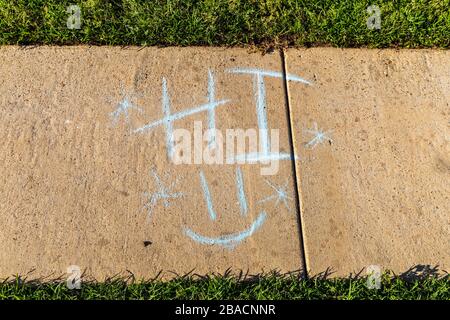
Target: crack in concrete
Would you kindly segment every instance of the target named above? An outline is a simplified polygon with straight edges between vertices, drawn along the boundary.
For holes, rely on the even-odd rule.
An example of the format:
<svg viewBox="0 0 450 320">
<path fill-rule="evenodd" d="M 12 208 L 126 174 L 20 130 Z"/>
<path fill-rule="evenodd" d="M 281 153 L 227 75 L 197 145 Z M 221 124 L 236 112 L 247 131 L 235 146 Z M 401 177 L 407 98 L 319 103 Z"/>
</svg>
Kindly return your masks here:
<svg viewBox="0 0 450 320">
<path fill-rule="evenodd" d="M 293 157 L 292 162 L 292 168 L 294 176 L 295 205 L 297 214 L 298 227 L 300 239 L 300 253 L 303 266 L 304 277 L 308 280 L 308 268 L 306 246 L 304 239 L 305 238 L 304 231 L 305 229 L 303 224 L 302 213 L 302 200 L 300 187 L 300 183 L 299 181 L 300 177 L 297 173 L 296 157 Z M 287 111 L 288 128 L 289 142 L 291 150 L 291 154 L 297 155 L 294 140 L 293 126 L 292 119 L 292 115 L 290 106 L 290 102 L 289 87 L 287 76 L 287 63 L 285 54 L 284 49 L 280 49 L 280 53 L 282 62 L 283 84 L 284 88 L 284 95 L 286 103 Z"/>
</svg>

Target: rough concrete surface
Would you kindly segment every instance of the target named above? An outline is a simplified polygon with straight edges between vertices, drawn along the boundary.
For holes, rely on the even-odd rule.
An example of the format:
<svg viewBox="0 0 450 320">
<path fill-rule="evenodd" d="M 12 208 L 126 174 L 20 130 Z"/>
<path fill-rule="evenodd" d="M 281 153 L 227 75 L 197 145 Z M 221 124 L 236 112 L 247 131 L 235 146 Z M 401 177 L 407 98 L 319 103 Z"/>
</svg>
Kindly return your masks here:
<svg viewBox="0 0 450 320">
<path fill-rule="evenodd" d="M 255 273 L 276 269 L 285 272 L 303 269 L 303 256 L 311 276 L 331 268 L 333 275 L 346 275 L 374 264 L 400 272 L 416 264 L 438 265 L 445 270 L 450 270 L 450 107 L 450 51 L 345 50 L 326 48 L 287 50 L 284 61 L 279 53 L 262 55 L 242 49 L 210 48 L 27 47 L 0 47 L 0 228 L 0 278 L 18 274 L 36 278 L 64 275 L 70 265 L 76 265 L 89 276 L 99 280 L 129 271 L 138 278 L 169 277 L 191 271 L 201 274 L 231 270 Z M 279 151 L 271 151 L 277 139 L 259 132 L 259 153 L 247 153 L 248 160 L 282 158 L 274 174 L 263 175 L 262 170 L 271 164 L 257 162 L 242 164 L 173 164 L 173 155 L 187 156 L 173 147 L 184 140 L 170 135 L 181 128 L 192 134 L 192 147 L 199 124 L 204 130 L 214 127 L 226 135 L 226 129 L 279 129 Z M 213 140 L 209 138 L 201 143 L 203 151 L 220 149 L 209 148 Z"/>
<path fill-rule="evenodd" d="M 296 152 L 299 156 L 297 167 L 307 267 L 312 275 L 330 268 L 334 275 L 346 275 L 358 272 L 371 264 L 401 272 L 416 265 L 437 265 L 444 270 L 450 271 L 450 51 L 424 50 L 346 50 L 322 48 L 306 50 L 288 50 L 286 56 L 287 72 L 299 75 L 312 82 L 309 86 L 288 85 Z"/>
<path fill-rule="evenodd" d="M 162 278 L 191 271 L 195 273 L 224 272 L 229 268 L 254 273 L 276 269 L 285 272 L 303 269 L 292 160 L 281 161 L 276 175 L 261 176 L 260 170 L 263 164 L 223 165 L 172 164 L 169 159 L 166 135 L 168 128 L 194 131 L 194 121 L 200 121 L 205 129 L 210 121 L 208 109 L 201 109 L 209 102 L 223 101 L 214 108 L 216 129 L 241 128 L 258 128 L 254 75 L 240 72 L 235 68 L 250 68 L 279 72 L 279 77 L 263 77 L 265 92 L 257 91 L 264 104 L 269 127 L 280 129 L 280 150 L 290 153 L 284 81 L 282 77 L 282 61 L 279 52 L 269 55 L 249 54 L 243 49 L 116 48 L 106 47 L 42 47 L 26 50 L 15 47 L 1 47 L 0 52 L 1 65 L 0 74 L 0 195 L 2 199 L 0 207 L 0 276 L 24 275 L 33 270 L 29 278 L 63 275 L 69 266 L 76 265 L 88 275 L 98 279 L 131 271 L 136 277 L 153 278 L 162 270 Z M 160 120 L 170 113 L 178 118 L 164 121 L 146 129 L 145 125 Z"/>
</svg>

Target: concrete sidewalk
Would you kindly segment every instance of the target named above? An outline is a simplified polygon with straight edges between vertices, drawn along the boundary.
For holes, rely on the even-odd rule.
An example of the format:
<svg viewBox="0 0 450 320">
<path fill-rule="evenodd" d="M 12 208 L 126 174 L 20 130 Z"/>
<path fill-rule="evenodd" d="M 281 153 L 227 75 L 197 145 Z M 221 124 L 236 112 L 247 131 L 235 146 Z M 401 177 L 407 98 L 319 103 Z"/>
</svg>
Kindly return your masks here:
<svg viewBox="0 0 450 320">
<path fill-rule="evenodd" d="M 74 265 L 98 280 L 130 271 L 138 278 L 153 278 L 160 272 L 166 278 L 192 271 L 201 274 L 225 271 L 229 268 L 257 273 L 277 269 L 283 272 L 306 270 L 310 276 L 331 269 L 336 277 L 358 272 L 371 265 L 400 272 L 418 264 L 437 265 L 445 271 L 450 268 L 450 53 L 445 51 L 305 49 L 262 55 L 241 49 L 200 48 L 39 47 L 26 49 L 0 46 L 1 67 L 0 72 L 0 196 L 0 278 L 27 273 L 29 278 L 55 277 L 66 273 L 68 267 Z M 258 129 L 258 152 L 239 151 L 230 157 L 225 146 L 221 155 L 220 136 L 203 138 L 200 133 L 209 128 L 219 130 L 225 137 L 229 129 Z M 194 146 L 193 155 L 177 154 L 180 142 Z M 172 136 L 181 130 L 191 134 L 191 141 L 179 141 Z M 217 163 L 209 164 L 195 156 L 210 152 Z M 192 164 L 173 164 L 174 155 L 191 160 Z M 266 174 L 275 162 L 276 171 Z"/>
</svg>

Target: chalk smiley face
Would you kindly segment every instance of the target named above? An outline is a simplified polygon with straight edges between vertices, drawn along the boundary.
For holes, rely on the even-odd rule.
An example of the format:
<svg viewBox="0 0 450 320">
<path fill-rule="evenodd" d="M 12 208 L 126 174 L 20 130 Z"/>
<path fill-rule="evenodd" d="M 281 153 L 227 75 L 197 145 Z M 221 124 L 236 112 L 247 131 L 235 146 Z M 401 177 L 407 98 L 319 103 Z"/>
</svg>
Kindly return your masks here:
<svg viewBox="0 0 450 320">
<path fill-rule="evenodd" d="M 224 235 L 217 237 L 210 237 L 199 234 L 187 227 L 184 227 L 184 234 L 196 242 L 205 245 L 218 245 L 230 249 L 232 249 L 246 239 L 255 233 L 264 223 L 267 217 L 266 212 L 261 211 L 257 217 L 248 228 L 242 231 Z M 242 216 L 247 215 L 248 208 L 244 188 L 242 173 L 239 167 L 236 167 L 236 180 L 237 194 L 239 202 L 240 212 Z M 206 203 L 209 216 L 212 221 L 216 221 L 217 215 L 214 209 L 212 200 L 207 181 L 203 171 L 200 171 L 200 181 L 203 191 L 204 198 Z"/>
</svg>

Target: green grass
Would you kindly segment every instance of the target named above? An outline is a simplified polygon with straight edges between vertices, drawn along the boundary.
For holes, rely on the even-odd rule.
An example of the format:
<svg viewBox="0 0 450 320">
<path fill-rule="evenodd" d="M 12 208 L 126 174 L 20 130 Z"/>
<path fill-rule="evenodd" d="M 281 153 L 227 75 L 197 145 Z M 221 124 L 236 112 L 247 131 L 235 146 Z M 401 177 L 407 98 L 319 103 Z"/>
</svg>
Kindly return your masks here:
<svg viewBox="0 0 450 320">
<path fill-rule="evenodd" d="M 304 280 L 294 275 L 282 275 L 270 274 L 246 279 L 240 279 L 228 276 L 213 276 L 200 279 L 190 276 L 182 277 L 166 282 L 159 281 L 139 282 L 133 283 L 126 279 L 120 279 L 112 280 L 101 283 L 86 283 L 82 285 L 80 290 L 69 290 L 65 282 L 43 283 L 22 282 L 18 279 L 0 284 L 0 299 L 21 299 L 44 300 L 54 299 L 59 300 L 85 300 L 100 299 L 123 300 L 164 299 L 264 299 L 272 300 L 285 299 L 297 299 L 316 300 L 320 299 L 357 300 L 377 299 L 390 300 L 450 300 L 450 279 L 448 275 L 444 277 L 431 276 L 409 280 L 402 276 L 395 276 L 391 273 L 385 273 L 382 277 L 382 284 L 379 290 L 367 288 L 365 278 L 352 279 L 348 278 L 327 279 L 322 277 Z"/>
<path fill-rule="evenodd" d="M 448 48 L 450 44 L 450 0 L 226 0 L 96 0 L 0 0 L 0 44 L 80 44 L 119 45 L 181 45 L 259 46 L 264 47 L 329 45 L 343 47 L 433 47 Z M 82 26 L 80 30 L 71 30 L 66 27 L 68 16 L 66 9 L 69 4 L 78 4 L 81 9 Z M 367 7 L 374 4 L 381 9 L 381 30 L 371 30 L 365 25 L 368 18 Z"/>
</svg>

